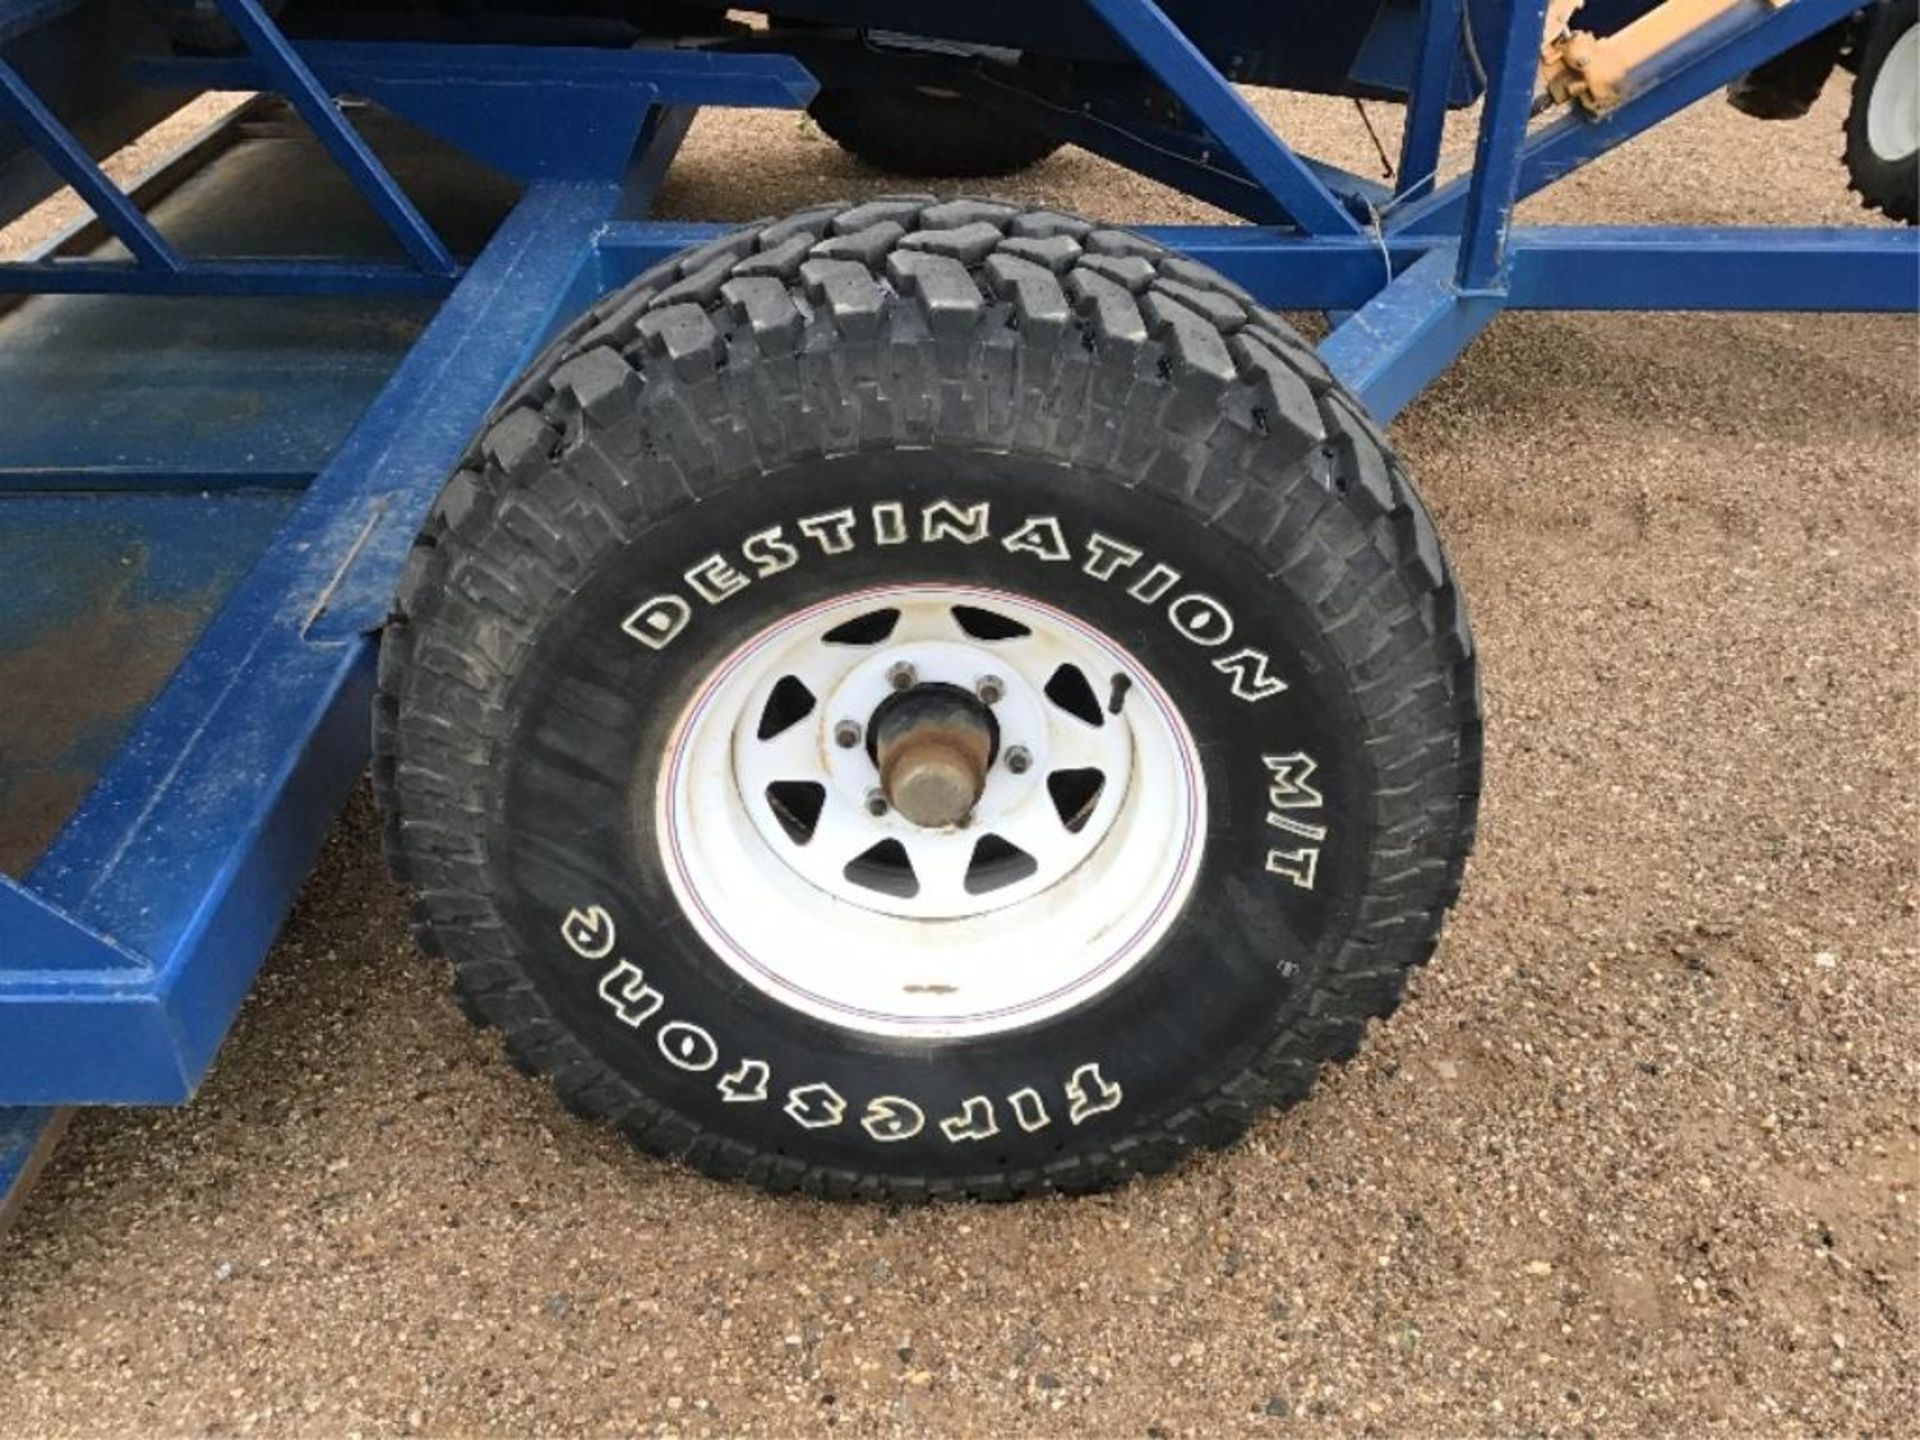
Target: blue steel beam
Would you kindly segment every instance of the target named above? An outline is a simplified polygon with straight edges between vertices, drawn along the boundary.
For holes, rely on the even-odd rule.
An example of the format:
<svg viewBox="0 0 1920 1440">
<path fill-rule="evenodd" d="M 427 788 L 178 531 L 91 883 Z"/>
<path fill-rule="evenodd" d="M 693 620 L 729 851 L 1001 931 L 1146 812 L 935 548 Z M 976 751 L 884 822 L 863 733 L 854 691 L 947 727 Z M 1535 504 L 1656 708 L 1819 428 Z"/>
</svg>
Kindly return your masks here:
<svg viewBox="0 0 1920 1440">
<path fill-rule="evenodd" d="M 1421 39 L 1415 62 L 1414 80 L 1405 110 L 1403 135 L 1394 198 L 1399 202 L 1429 194 L 1435 183 L 1451 94 L 1452 77 L 1459 60 L 1465 0 L 1423 0 L 1421 19 Z"/>
<path fill-rule="evenodd" d="M 41 156 L 127 248 L 137 263 L 161 272 L 176 270 L 181 263 L 177 254 L 126 195 L 107 177 L 83 146 L 45 105 L 12 67 L 0 60 L 0 117 L 9 121 L 30 139 Z"/>
<path fill-rule="evenodd" d="M 1911 313 L 1920 308 L 1920 233 L 1912 228 L 1859 227 L 1797 228 L 1522 227 L 1512 232 L 1509 308 L 1572 310 L 1729 311 L 1831 311 Z"/>
<path fill-rule="evenodd" d="M 271 88 L 284 96 L 301 116 L 321 144 L 368 201 L 416 265 L 432 274 L 451 275 L 458 269 L 441 240 L 351 124 L 277 25 L 267 17 L 258 0 L 216 0 L 216 4 L 260 65 Z"/>
<path fill-rule="evenodd" d="M 0 465 L 0 497 L 10 492 L 107 493 L 245 491 L 303 491 L 313 478 L 312 471 L 275 469 L 168 469 L 151 466 L 98 466 L 81 469 L 63 467 Z M 7 878 L 0 874 L 0 886 Z"/>
<path fill-rule="evenodd" d="M 652 106 L 695 103 L 768 108 L 800 108 L 809 103 L 819 86 L 804 66 L 788 55 L 718 53 L 684 50 L 621 50 L 409 43 L 313 42 L 298 45 L 296 52 L 327 92 L 371 99 L 508 174 L 525 180 L 603 178 L 626 161 L 640 116 Z M 270 85 L 274 78 L 256 57 L 239 55 L 228 57 L 173 57 L 144 61 L 135 72 L 152 83 L 202 88 L 255 89 Z"/>
<path fill-rule="evenodd" d="M 615 216 L 623 220 L 643 219 L 698 114 L 700 106 L 691 102 L 659 106 L 651 112 L 640 144 L 636 146 L 623 174 L 623 195 Z M 597 296 L 605 287 L 599 287 L 592 292 Z M 598 268 L 596 255 L 594 269 L 596 276 Z"/>
<path fill-rule="evenodd" d="M 446 91 L 450 100 L 459 94 L 487 96 L 473 86 L 552 87 L 579 92 L 648 89 L 661 104 L 703 104 L 769 108 L 805 108 L 818 92 L 818 83 L 802 63 L 787 54 L 658 48 L 621 50 L 572 46 L 519 46 L 458 43 L 343 41 L 293 41 L 311 72 L 333 93 L 368 94 L 374 87 L 431 85 Z M 152 56 L 133 61 L 132 73 L 145 83 L 197 89 L 248 89 L 264 85 L 268 73 L 251 54 L 211 56 Z"/>
<path fill-rule="evenodd" d="M 1169 88 L 1294 223 L 1310 233 L 1330 235 L 1356 234 L 1361 228 L 1322 181 L 1277 135 L 1153 0 L 1087 0 L 1090 5 L 1147 68 Z"/>
<path fill-rule="evenodd" d="M 1860 8 L 1860 0 L 1797 0 L 1777 8 L 1766 0 L 1750 0 L 1750 7 L 1731 31 L 1719 26 L 1634 76 L 1626 99 L 1603 116 L 1594 117 L 1574 108 L 1541 128 L 1528 139 L 1520 155 L 1517 196 L 1525 199 L 1806 39 L 1842 21 Z M 1437 233 L 1458 231 L 1473 176 L 1463 176 L 1393 213 L 1388 229 Z"/>
<path fill-rule="evenodd" d="M 1521 149 L 1530 115 L 1540 47 L 1549 0 L 1512 0 L 1495 54 L 1491 62 L 1476 146 L 1475 161 L 1461 221 L 1457 276 L 1460 288 L 1468 293 L 1489 291 L 1499 288 L 1512 212 L 1517 199 Z"/>
<path fill-rule="evenodd" d="M 1388 422 L 1452 362 L 1501 309 L 1500 297 L 1491 294 L 1463 295 L 1455 283 L 1458 258 L 1452 245 L 1439 245 L 1338 326 L 1319 347 L 1321 358 L 1383 425 Z"/>
<path fill-rule="evenodd" d="M 1511 276 L 1507 308 L 1585 310 L 1836 310 L 1903 313 L 1920 306 L 1920 231 L 1863 226 L 1820 229 L 1668 227 L 1519 227 L 1510 232 Z M 1446 237 L 1400 233 L 1344 239 L 1309 237 L 1251 226 L 1142 226 L 1141 234 L 1221 270 L 1275 310 L 1358 310 L 1421 257 L 1452 242 Z M 608 225 L 597 243 L 600 289 L 611 289 L 679 250 L 710 241 L 733 226 L 654 221 Z"/>
<path fill-rule="evenodd" d="M 404 263 L 299 260 L 287 261 L 249 260 L 187 261 L 162 272 L 121 262 L 84 260 L 50 260 L 37 262 L 0 264 L 0 294 L 115 294 L 229 296 L 303 295 L 307 296 L 432 297 L 446 295 L 456 283 L 454 274 L 429 273 Z"/>
</svg>

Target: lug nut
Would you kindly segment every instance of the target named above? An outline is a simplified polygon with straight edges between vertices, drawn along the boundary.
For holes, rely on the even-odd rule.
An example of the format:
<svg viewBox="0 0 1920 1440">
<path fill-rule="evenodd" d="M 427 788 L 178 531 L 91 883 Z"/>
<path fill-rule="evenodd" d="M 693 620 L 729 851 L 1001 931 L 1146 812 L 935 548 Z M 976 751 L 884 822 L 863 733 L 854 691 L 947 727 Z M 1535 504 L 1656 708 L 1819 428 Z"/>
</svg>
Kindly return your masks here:
<svg viewBox="0 0 1920 1440">
<path fill-rule="evenodd" d="M 869 814 L 876 817 L 884 816 L 889 811 L 889 803 L 883 790 L 876 788 L 868 792 L 866 798 L 866 807 Z"/>
<path fill-rule="evenodd" d="M 1004 756 L 1004 763 L 1010 772 L 1017 775 L 1025 773 L 1031 767 L 1031 755 L 1025 747 L 1015 745 L 1008 748 Z"/>
<path fill-rule="evenodd" d="M 990 675 L 980 678 L 976 685 L 976 693 L 981 702 L 989 706 L 996 705 L 1003 698 L 1005 691 L 1004 682 L 997 676 Z"/>
<path fill-rule="evenodd" d="M 842 749 L 852 749 L 860 743 L 862 736 L 862 728 L 855 720 L 843 719 L 836 724 L 833 732 L 835 743 Z"/>
<path fill-rule="evenodd" d="M 895 690 L 905 690 L 913 687 L 917 679 L 917 673 L 911 663 L 899 662 L 891 666 L 886 673 L 887 680 Z"/>
</svg>

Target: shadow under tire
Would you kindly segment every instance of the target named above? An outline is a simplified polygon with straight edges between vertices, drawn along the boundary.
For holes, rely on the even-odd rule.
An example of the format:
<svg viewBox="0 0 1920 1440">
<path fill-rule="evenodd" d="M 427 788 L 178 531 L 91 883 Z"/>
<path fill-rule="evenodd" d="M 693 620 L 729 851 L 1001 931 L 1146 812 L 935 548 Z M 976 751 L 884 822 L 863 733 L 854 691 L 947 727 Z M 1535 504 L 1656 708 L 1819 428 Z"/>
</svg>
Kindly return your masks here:
<svg viewBox="0 0 1920 1440">
<path fill-rule="evenodd" d="M 1482 727 L 1474 653 L 1457 585 L 1426 513 L 1382 436 L 1296 333 L 1215 272 L 1122 230 L 991 202 L 907 197 L 813 209 L 680 255 L 596 303 L 536 361 L 447 486 L 413 551 L 381 649 L 373 767 L 394 874 L 414 891 L 422 944 L 451 958 L 463 1001 L 579 1114 L 607 1119 L 645 1150 L 775 1190 L 898 1200 L 1096 1190 L 1238 1137 L 1263 1109 L 1304 1097 L 1323 1062 L 1348 1058 L 1432 950 L 1473 842 Z M 875 778 L 915 705 L 971 731 L 989 765 L 965 827 L 906 819 L 911 790 Z M 840 867 L 868 824 L 883 840 Z"/>
<path fill-rule="evenodd" d="M 1920 223 L 1920 0 L 1882 0 L 1866 13 L 1845 134 L 1845 158 L 1850 185 L 1867 207 L 1909 225 Z"/>
<path fill-rule="evenodd" d="M 1043 133 L 1020 125 L 961 96 L 917 90 L 827 89 L 819 93 L 808 112 L 824 133 L 855 158 L 884 173 L 917 179 L 1005 177 L 1028 168 L 1052 155 L 1063 143 Z"/>
</svg>

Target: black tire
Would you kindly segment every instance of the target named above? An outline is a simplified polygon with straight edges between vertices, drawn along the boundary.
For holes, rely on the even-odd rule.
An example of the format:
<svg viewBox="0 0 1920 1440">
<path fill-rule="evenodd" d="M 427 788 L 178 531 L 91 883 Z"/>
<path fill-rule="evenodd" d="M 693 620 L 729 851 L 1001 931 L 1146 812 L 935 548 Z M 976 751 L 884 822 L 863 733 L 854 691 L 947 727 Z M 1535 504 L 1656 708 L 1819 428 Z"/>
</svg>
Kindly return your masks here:
<svg viewBox="0 0 1920 1440">
<path fill-rule="evenodd" d="M 185 56 L 227 56 L 242 52 L 247 48 L 213 0 L 150 0 L 164 22 L 170 44 L 175 53 Z M 263 7 L 269 17 L 277 19 L 287 0 L 263 0 Z"/>
<path fill-rule="evenodd" d="M 1907 150 L 1904 155 L 1885 154 L 1875 143 L 1869 116 L 1875 89 L 1889 73 L 1888 62 L 1895 46 L 1920 24 L 1920 4 L 1915 0 L 1882 0 L 1868 11 L 1859 48 L 1857 73 L 1846 125 L 1845 159 L 1851 186 L 1866 207 L 1910 225 L 1920 223 L 1920 148 Z"/>
<path fill-rule="evenodd" d="M 1766 62 L 1734 82 L 1727 90 L 1728 101 L 1745 115 L 1765 121 L 1786 121 L 1805 117 L 1820 96 L 1855 28 L 1852 20 L 1822 31 Z"/>
<path fill-rule="evenodd" d="M 1004 177 L 1025 169 L 1052 155 L 1062 143 L 1045 134 L 1013 123 L 962 96 L 922 90 L 833 89 L 822 90 L 808 110 L 823 132 L 854 157 L 879 171 L 902 177 L 923 179 Z"/>
<path fill-rule="evenodd" d="M 773 1189 L 899 1199 L 1087 1190 L 1167 1167 L 1192 1148 L 1232 1141 L 1264 1107 L 1304 1097 L 1322 1063 L 1354 1054 L 1369 1019 L 1392 1012 L 1457 894 L 1476 819 L 1481 727 L 1474 655 L 1458 591 L 1426 513 L 1379 432 L 1292 329 L 1212 271 L 1131 235 L 1055 213 L 910 197 L 812 210 L 679 256 L 598 303 L 537 361 L 447 487 L 413 553 L 381 651 L 374 768 L 394 873 L 415 890 L 422 943 L 451 957 L 465 1004 L 580 1114 L 608 1119 L 646 1150 Z M 746 636 L 824 596 L 897 580 L 995 584 L 1068 610 L 1140 656 L 1193 732 L 1207 791 L 1207 824 L 1195 887 L 1155 949 L 1117 985 L 1067 1013 L 994 1035 L 954 1041 L 884 1039 L 809 1018 L 744 983 L 698 938 L 666 880 L 649 802 L 670 734 L 699 682 Z M 717 551 L 741 564 L 741 536 L 846 504 L 861 517 L 855 543 L 829 558 L 824 545 L 699 613 L 658 650 L 622 631 L 639 595 Z M 1050 566 L 1005 546 L 1007 528 L 1045 510 L 1078 548 L 1094 530 L 1126 539 L 1184 576 L 1151 605 L 1079 564 Z M 927 1127 L 907 1143 L 879 1145 L 861 1131 L 880 1095 L 909 1097 L 929 1121 L 1029 1086 L 1046 1097 L 1048 1122 L 963 1145 Z M 867 506 L 896 499 L 920 516 L 935 496 L 988 503 L 995 543 L 873 544 Z M 1188 587 L 1208 592 L 1292 688 L 1279 692 L 1173 625 Z M 766 1057 L 774 1104 L 725 1104 L 715 1080 L 741 1056 Z M 721 1058 L 689 1074 L 653 1028 L 677 1019 L 711 1027 Z M 802 1129 L 777 1104 L 799 1082 L 833 1087 L 845 1123 Z M 620 1008 L 609 965 L 665 1003 L 637 1019 Z M 1310 846 L 1274 807 L 1286 795 L 1327 833 Z M 1072 1088 L 1089 1060 L 1098 1106 Z"/>
</svg>

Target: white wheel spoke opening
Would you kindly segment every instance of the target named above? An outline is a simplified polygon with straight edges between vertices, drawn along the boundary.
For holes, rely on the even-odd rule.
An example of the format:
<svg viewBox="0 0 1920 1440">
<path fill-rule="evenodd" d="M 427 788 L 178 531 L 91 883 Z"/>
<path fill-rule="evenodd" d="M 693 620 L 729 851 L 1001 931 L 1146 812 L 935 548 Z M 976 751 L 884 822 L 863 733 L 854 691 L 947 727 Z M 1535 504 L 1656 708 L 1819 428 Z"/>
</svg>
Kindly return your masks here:
<svg viewBox="0 0 1920 1440">
<path fill-rule="evenodd" d="M 1078 619 L 1028 598 L 963 586 L 900 585 L 818 605 L 769 627 L 722 662 L 683 715 L 656 802 L 669 875 L 685 912 L 721 960 L 763 991 L 820 1019 L 869 1032 L 905 1036 L 968 1036 L 1030 1023 L 1091 998 L 1147 953 L 1191 887 L 1205 831 L 1205 798 L 1191 738 L 1174 708 L 1134 659 Z"/>
</svg>

